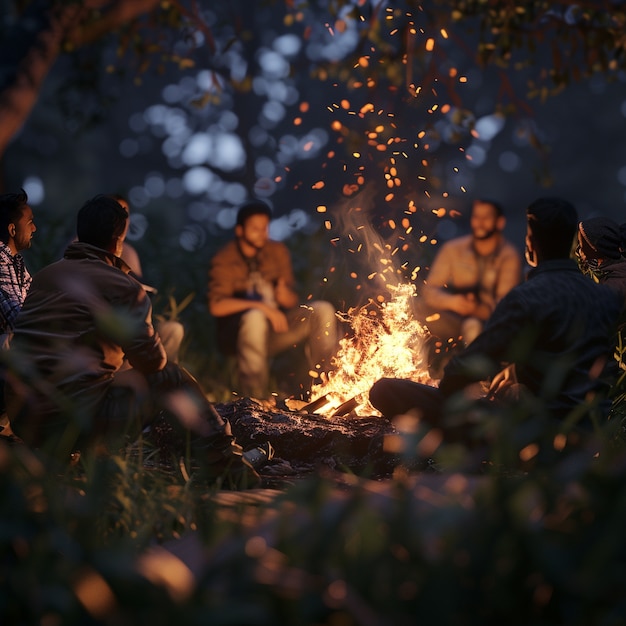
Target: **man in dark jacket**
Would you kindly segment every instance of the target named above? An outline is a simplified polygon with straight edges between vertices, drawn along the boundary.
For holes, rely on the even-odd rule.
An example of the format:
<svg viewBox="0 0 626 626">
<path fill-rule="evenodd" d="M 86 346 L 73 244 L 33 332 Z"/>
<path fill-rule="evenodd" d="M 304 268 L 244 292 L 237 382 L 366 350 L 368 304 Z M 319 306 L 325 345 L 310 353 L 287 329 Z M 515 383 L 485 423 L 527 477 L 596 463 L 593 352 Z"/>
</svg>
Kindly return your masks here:
<svg viewBox="0 0 626 626">
<path fill-rule="evenodd" d="M 526 260 L 532 268 L 527 281 L 512 289 L 497 305 L 482 333 L 447 365 L 438 388 L 403 380 L 383 379 L 374 384 L 370 392 L 371 403 L 388 417 L 415 410 L 427 421 L 440 426 L 446 403 L 454 396 L 468 391 L 477 381 L 491 381 L 490 396 L 496 396 L 513 383 L 537 400 L 536 406 L 558 424 L 577 408 L 589 404 L 597 404 L 605 415 L 610 404 L 606 397 L 615 374 L 611 343 L 620 313 L 620 298 L 608 287 L 595 284 L 581 274 L 570 254 L 577 228 L 577 213 L 571 204 L 558 198 L 540 198 L 527 208 Z"/>
<path fill-rule="evenodd" d="M 136 436 L 159 415 L 165 417 L 181 439 L 189 439 L 199 465 L 216 479 L 222 469 L 246 473 L 247 467 L 242 463 L 241 450 L 233 441 L 229 428 L 207 400 L 194 378 L 176 364 L 168 363 L 161 341 L 153 326 L 150 299 L 140 283 L 128 273 L 129 267 L 119 258 L 128 226 L 128 212 L 111 197 L 97 196 L 84 204 L 77 216 L 78 241 L 69 245 L 63 259 L 44 268 L 34 276 L 30 291 L 18 316 L 11 345 L 10 369 L 7 385 L 7 410 L 14 433 L 27 443 L 43 449 L 55 459 L 67 459 L 74 450 L 87 448 L 100 441 L 108 442 L 123 435 Z"/>
</svg>

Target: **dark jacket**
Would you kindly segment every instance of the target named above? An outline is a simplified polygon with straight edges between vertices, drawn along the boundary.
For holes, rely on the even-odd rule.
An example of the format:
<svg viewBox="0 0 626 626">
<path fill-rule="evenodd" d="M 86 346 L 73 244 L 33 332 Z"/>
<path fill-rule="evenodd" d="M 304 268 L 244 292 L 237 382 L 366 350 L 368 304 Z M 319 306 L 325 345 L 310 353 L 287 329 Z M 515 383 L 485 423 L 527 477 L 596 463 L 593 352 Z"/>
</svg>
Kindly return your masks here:
<svg viewBox="0 0 626 626">
<path fill-rule="evenodd" d="M 544 261 L 530 273 L 527 281 L 511 290 L 497 306 L 481 335 L 447 365 L 439 388 L 448 396 L 471 383 L 491 376 L 501 369 L 502 364 L 515 363 L 518 381 L 546 402 L 546 407 L 556 415 L 564 415 L 587 399 L 594 393 L 606 394 L 616 375 L 613 353 L 613 341 L 622 303 L 615 291 L 603 285 L 598 285 L 582 274 L 572 259 Z"/>
<path fill-rule="evenodd" d="M 605 261 L 596 272 L 597 282 L 605 284 L 620 293 L 622 300 L 624 309 L 626 309 L 626 259 L 622 258 L 615 261 L 611 260 Z"/>
<path fill-rule="evenodd" d="M 160 370 L 166 365 L 166 354 L 152 324 L 150 299 L 138 281 L 127 275 L 128 268 L 123 261 L 102 249 L 80 242 L 68 246 L 63 259 L 48 266 L 35 275 L 29 293 L 17 318 L 10 349 L 11 383 L 7 385 L 7 410 L 16 434 L 27 440 L 31 439 L 31 433 L 21 432 L 21 421 L 27 413 L 30 419 L 35 413 L 39 421 L 52 420 L 69 415 L 79 415 L 86 420 L 93 416 L 125 359 L 136 369 L 146 374 Z"/>
</svg>

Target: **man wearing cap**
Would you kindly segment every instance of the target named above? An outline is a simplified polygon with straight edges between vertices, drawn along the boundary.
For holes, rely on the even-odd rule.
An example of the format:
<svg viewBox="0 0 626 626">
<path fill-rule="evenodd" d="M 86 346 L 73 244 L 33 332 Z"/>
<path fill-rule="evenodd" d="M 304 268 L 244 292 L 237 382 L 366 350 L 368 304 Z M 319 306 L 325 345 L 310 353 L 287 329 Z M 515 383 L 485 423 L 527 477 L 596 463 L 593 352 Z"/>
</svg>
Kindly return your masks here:
<svg viewBox="0 0 626 626">
<path fill-rule="evenodd" d="M 626 224 L 619 225 L 612 219 L 605 217 L 594 217 L 580 222 L 578 226 L 578 244 L 576 250 L 576 257 L 580 268 L 583 273 L 590 276 L 597 282 L 606 284 L 614 288 L 623 296 L 626 308 L 626 259 L 623 255 L 626 250 Z"/>
<path fill-rule="evenodd" d="M 607 285 L 619 294 L 622 300 L 622 311 L 616 338 L 614 355 L 621 372 L 614 384 L 610 394 L 613 401 L 610 413 L 611 417 L 625 414 L 626 379 L 623 374 L 626 369 L 626 259 L 623 255 L 626 251 L 626 224 L 619 225 L 612 219 L 600 216 L 581 221 L 578 225 L 576 258 L 581 271 L 598 283 Z"/>
<path fill-rule="evenodd" d="M 209 272 L 208 301 L 209 311 L 217 319 L 218 345 L 223 353 L 236 354 L 240 393 L 259 399 L 267 398 L 269 393 L 269 361 L 270 357 L 304 342 L 311 372 L 318 375 L 330 369 L 330 361 L 337 349 L 337 334 L 335 309 L 329 302 L 318 300 L 299 306 L 289 249 L 283 244 L 269 239 L 270 207 L 263 202 L 252 202 L 239 208 L 235 230 L 235 239 L 226 244 L 213 258 Z"/>
</svg>

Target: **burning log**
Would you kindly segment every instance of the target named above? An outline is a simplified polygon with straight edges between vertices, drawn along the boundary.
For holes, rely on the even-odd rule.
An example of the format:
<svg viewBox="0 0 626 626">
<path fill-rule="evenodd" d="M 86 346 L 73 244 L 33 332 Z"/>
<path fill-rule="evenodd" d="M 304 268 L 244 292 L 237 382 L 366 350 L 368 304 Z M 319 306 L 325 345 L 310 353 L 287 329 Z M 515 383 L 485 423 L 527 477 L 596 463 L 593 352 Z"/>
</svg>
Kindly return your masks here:
<svg viewBox="0 0 626 626">
<path fill-rule="evenodd" d="M 326 405 L 330 400 L 328 397 L 329 394 L 325 394 L 315 400 L 302 407 L 301 411 L 308 413 L 315 413 L 319 409 Z"/>
<path fill-rule="evenodd" d="M 344 416 L 348 414 L 359 406 L 359 402 L 356 397 L 353 397 L 348 400 L 344 402 L 335 410 L 331 416 L 331 418 Z"/>
</svg>

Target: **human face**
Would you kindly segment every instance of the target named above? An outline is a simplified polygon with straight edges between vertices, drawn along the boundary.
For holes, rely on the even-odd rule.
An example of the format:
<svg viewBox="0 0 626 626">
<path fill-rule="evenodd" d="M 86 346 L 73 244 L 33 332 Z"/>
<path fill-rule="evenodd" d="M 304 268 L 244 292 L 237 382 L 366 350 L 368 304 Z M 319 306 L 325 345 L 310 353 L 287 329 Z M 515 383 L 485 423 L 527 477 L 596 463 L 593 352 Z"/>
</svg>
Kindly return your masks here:
<svg viewBox="0 0 626 626">
<path fill-rule="evenodd" d="M 24 205 L 22 212 L 21 217 L 9 226 L 9 233 L 11 236 L 14 250 L 14 254 L 20 251 L 31 247 L 33 234 L 36 230 L 33 217 L 33 212 L 30 206 Z"/>
<path fill-rule="evenodd" d="M 244 224 L 236 227 L 236 234 L 239 240 L 242 249 L 246 255 L 252 256 L 264 247 L 268 240 L 269 236 L 269 225 L 270 221 L 268 216 L 261 214 L 257 214 L 249 217 Z"/>
<path fill-rule="evenodd" d="M 115 256 L 120 257 L 122 256 L 123 248 L 126 237 L 128 232 L 130 222 L 127 218 L 123 232 L 115 241 L 115 248 L 114 252 Z"/>
<path fill-rule="evenodd" d="M 504 226 L 504 221 L 502 217 L 497 215 L 496 210 L 490 203 L 476 201 L 473 205 L 470 221 L 470 227 L 474 238 L 478 240 L 483 240 L 488 239 L 500 232 Z"/>
<path fill-rule="evenodd" d="M 525 259 L 529 266 L 533 267 L 537 267 L 538 263 L 533 241 L 532 232 L 529 225 L 527 225 L 527 230 L 525 240 Z"/>
</svg>

